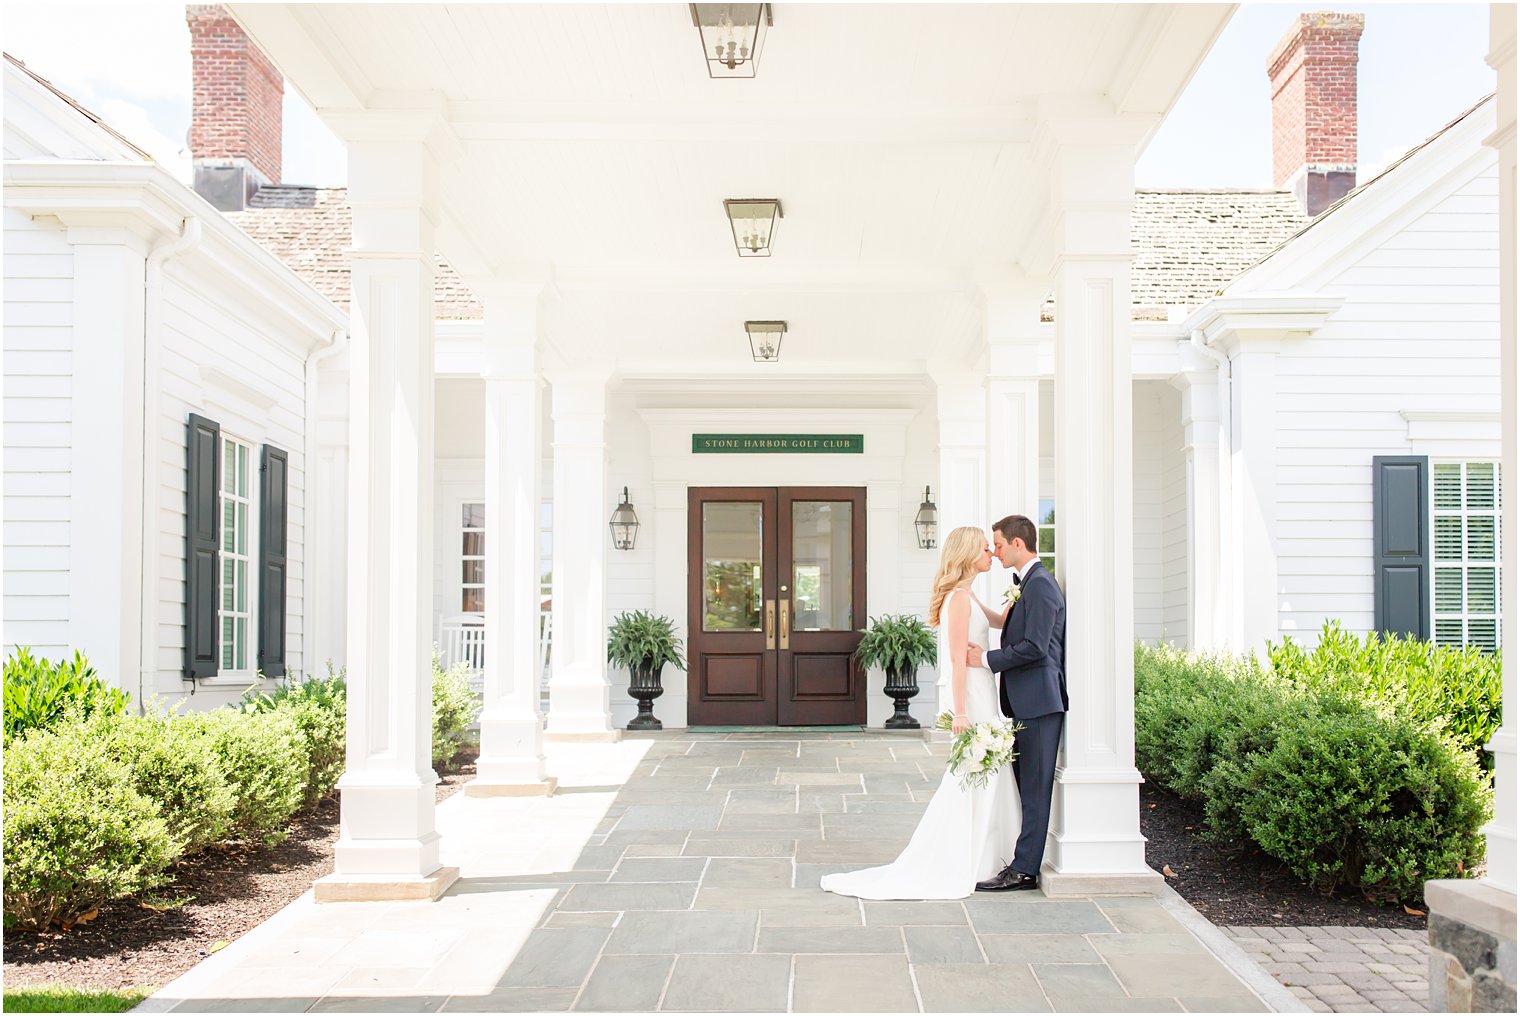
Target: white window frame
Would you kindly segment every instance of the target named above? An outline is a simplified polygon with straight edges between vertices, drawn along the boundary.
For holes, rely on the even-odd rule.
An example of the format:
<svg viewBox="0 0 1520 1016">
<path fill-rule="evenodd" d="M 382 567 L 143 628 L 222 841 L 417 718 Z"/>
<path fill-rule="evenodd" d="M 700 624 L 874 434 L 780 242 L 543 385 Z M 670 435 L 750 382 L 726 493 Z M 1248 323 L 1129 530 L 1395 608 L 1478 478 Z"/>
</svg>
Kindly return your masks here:
<svg viewBox="0 0 1520 1016">
<path fill-rule="evenodd" d="M 485 554 L 473 555 L 464 553 L 465 538 L 467 534 L 480 533 L 484 539 L 488 539 L 489 517 L 485 514 L 488 509 L 483 498 L 468 498 L 460 500 L 457 517 L 459 521 L 457 546 L 459 553 L 459 563 L 457 573 L 459 580 L 459 591 L 456 603 L 461 613 L 484 613 L 485 593 L 485 571 L 487 558 Z M 481 561 L 482 581 L 478 583 L 464 582 L 464 569 L 467 561 Z M 465 526 L 464 510 L 473 505 L 478 505 L 482 513 L 482 525 L 478 527 Z M 465 605 L 466 590 L 479 589 L 482 607 L 480 611 L 469 610 Z"/>
<path fill-rule="evenodd" d="M 1431 457 L 1429 486 L 1430 524 L 1430 637 L 1433 642 L 1443 645 L 1472 646 L 1471 622 L 1475 620 L 1490 621 L 1494 624 L 1496 649 L 1502 649 L 1502 525 L 1502 489 L 1499 460 L 1489 457 Z M 1473 567 L 1493 568 L 1495 572 L 1495 610 L 1475 613 L 1468 610 L 1468 572 Z M 1472 511 L 1468 504 L 1468 469 L 1475 465 L 1491 465 L 1494 470 L 1494 506 L 1492 510 Z M 1460 613 L 1437 613 L 1436 582 L 1437 569 L 1460 569 L 1463 605 Z M 1494 518 L 1495 553 L 1492 562 L 1486 559 L 1472 560 L 1467 557 L 1470 545 L 1468 518 L 1475 517 Z M 1461 508 L 1455 511 L 1438 509 L 1436 505 L 1436 474 L 1439 466 L 1461 467 Z M 1461 558 L 1443 560 L 1437 557 L 1437 516 L 1447 518 L 1459 516 L 1462 520 Z M 1442 620 L 1461 622 L 1462 638 L 1460 644 L 1438 638 L 1437 625 Z"/>
<path fill-rule="evenodd" d="M 222 476 L 217 496 L 217 509 L 219 518 L 217 584 L 217 652 L 218 672 L 215 678 L 207 679 L 207 683 L 245 684 L 259 680 L 258 665 L 259 544 L 260 528 L 259 511 L 261 472 L 256 445 L 223 429 L 221 436 Z M 244 562 L 246 570 L 245 611 L 225 609 L 225 565 L 230 556 L 234 562 Z M 225 647 L 223 632 L 228 616 L 245 621 L 245 667 L 223 666 Z M 226 506 L 229 499 L 235 504 L 246 505 L 247 540 L 245 553 L 227 551 Z M 248 467 L 248 486 L 246 496 L 227 491 L 226 453 L 229 446 L 246 451 Z"/>
</svg>

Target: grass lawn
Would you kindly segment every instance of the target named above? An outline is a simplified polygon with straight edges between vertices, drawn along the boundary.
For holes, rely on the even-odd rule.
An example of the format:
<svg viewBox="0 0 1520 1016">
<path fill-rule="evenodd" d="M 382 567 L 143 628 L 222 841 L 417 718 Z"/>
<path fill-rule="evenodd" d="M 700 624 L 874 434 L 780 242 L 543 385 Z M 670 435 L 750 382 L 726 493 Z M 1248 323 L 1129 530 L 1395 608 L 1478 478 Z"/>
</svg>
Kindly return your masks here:
<svg viewBox="0 0 1520 1016">
<path fill-rule="evenodd" d="M 140 1003 L 150 992 L 150 988 L 134 988 L 121 991 L 103 990 L 83 990 L 59 985 L 4 990 L 4 1012 L 93 1012 L 108 1013 L 125 1012 Z"/>
</svg>

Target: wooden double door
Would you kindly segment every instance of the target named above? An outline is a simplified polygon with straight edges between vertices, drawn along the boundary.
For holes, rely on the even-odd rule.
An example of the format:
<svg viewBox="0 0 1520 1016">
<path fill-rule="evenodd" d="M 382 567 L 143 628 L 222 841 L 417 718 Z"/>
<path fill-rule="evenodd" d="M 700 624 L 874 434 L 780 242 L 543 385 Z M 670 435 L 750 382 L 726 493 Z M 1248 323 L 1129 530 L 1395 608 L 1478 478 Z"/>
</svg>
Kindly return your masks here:
<svg viewBox="0 0 1520 1016">
<path fill-rule="evenodd" d="M 691 488 L 689 492 L 688 587 L 689 618 L 688 723 L 722 725 L 863 725 L 866 719 L 865 676 L 851 658 L 865 623 L 865 489 L 836 487 Z"/>
</svg>

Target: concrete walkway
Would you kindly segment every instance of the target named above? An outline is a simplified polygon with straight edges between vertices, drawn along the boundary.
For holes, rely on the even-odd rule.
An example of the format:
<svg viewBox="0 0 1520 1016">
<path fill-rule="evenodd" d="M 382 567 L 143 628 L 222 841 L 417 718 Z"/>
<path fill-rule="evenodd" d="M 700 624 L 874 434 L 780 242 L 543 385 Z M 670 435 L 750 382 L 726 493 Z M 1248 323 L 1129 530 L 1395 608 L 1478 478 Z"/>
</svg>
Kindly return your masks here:
<svg viewBox="0 0 1520 1016">
<path fill-rule="evenodd" d="M 1038 893 L 982 894 L 957 902 L 863 902 L 818 891 L 819 875 L 889 861 L 902 849 L 942 772 L 944 746 L 900 733 L 778 732 L 644 735 L 613 745 L 551 744 L 550 766 L 562 789 L 551 799 L 450 799 L 438 809 L 446 863 L 460 865 L 464 878 L 439 903 L 315 905 L 307 896 L 143 1003 L 141 1011 L 679 1011 L 902 1012 L 987 1011 L 1303 1011 L 1304 1006 L 1178 898 L 1120 897 L 1051 900 Z"/>
<path fill-rule="evenodd" d="M 1315 1012 L 1424 1012 L 1429 1010 L 1428 974 L 1430 947 L 1426 931 L 1353 927 L 1241 927 L 1222 928 L 1247 954 Z"/>
</svg>

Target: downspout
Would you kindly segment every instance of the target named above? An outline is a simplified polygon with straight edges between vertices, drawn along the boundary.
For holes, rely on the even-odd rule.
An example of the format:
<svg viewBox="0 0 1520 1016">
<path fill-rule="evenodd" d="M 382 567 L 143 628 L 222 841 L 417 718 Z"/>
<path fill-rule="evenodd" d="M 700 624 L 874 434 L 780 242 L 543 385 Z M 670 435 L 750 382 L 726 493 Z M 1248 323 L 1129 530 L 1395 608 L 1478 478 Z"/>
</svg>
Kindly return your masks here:
<svg viewBox="0 0 1520 1016">
<path fill-rule="evenodd" d="M 1220 417 L 1220 436 L 1217 469 L 1220 484 L 1219 513 L 1217 520 L 1218 554 L 1214 603 L 1214 649 L 1223 649 L 1233 644 L 1233 610 L 1234 602 L 1231 567 L 1233 549 L 1230 543 L 1234 481 L 1232 470 L 1233 458 L 1233 409 L 1232 366 L 1229 356 L 1207 344 L 1201 328 L 1194 328 L 1190 334 L 1190 344 L 1203 356 L 1216 365 L 1217 381 L 1216 407 Z"/>
<path fill-rule="evenodd" d="M 303 492 L 304 512 L 303 527 L 305 544 L 302 549 L 303 584 L 306 598 L 303 623 L 303 668 L 308 679 L 314 674 L 316 665 L 315 654 L 324 603 L 318 600 L 320 566 L 313 553 L 313 547 L 325 544 L 318 533 L 317 520 L 319 498 L 316 494 L 318 470 L 319 442 L 317 433 L 319 425 L 317 405 L 320 367 L 326 361 L 347 348 L 346 332 L 336 329 L 307 356 L 305 363 L 305 420 L 303 476 L 305 488 Z"/>
<path fill-rule="evenodd" d="M 162 300 L 165 263 L 199 243 L 202 236 L 202 221 L 192 215 L 183 220 L 179 236 L 160 243 L 149 252 L 145 261 L 144 300 L 142 441 L 141 474 L 142 481 L 140 541 L 139 650 L 140 662 L 136 700 L 139 714 L 147 711 L 146 696 L 156 685 L 158 639 L 157 624 L 158 578 L 157 471 L 156 464 L 160 353 L 162 342 Z"/>
</svg>

